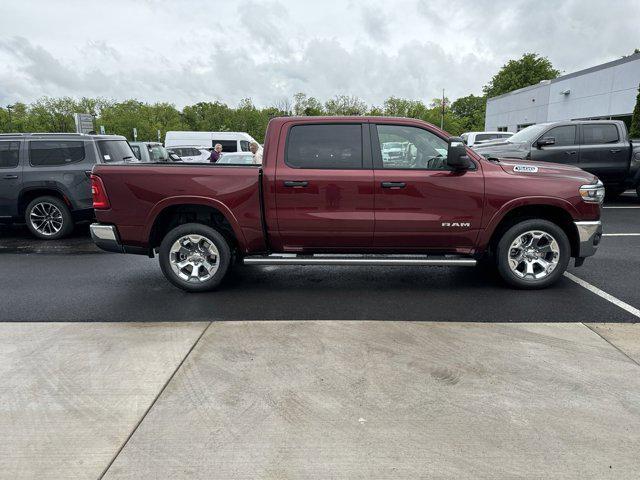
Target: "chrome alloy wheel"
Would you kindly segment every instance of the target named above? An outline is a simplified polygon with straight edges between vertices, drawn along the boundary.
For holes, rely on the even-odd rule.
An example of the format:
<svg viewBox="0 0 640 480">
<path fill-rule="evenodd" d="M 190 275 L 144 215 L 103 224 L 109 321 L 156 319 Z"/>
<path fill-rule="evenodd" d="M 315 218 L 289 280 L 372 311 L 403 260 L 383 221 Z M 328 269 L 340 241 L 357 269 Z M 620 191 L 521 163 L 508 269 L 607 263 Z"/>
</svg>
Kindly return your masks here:
<svg viewBox="0 0 640 480">
<path fill-rule="evenodd" d="M 539 280 L 544 278 L 551 274 L 558 265 L 560 258 L 560 248 L 555 238 L 548 233 L 543 231 L 533 230 L 520 234 L 512 243 L 509 249 L 509 266 L 512 272 L 519 278 Z"/>
<path fill-rule="evenodd" d="M 47 202 L 41 202 L 34 205 L 30 212 L 29 217 L 31 224 L 36 231 L 45 236 L 51 236 L 57 234 L 63 228 L 63 216 L 61 210 L 54 204 Z"/>
<path fill-rule="evenodd" d="M 203 236 L 196 234 L 191 234 L 181 237 L 175 241 L 171 247 L 169 257 L 171 268 L 176 275 L 183 280 L 194 283 L 207 281 L 215 274 L 219 267 L 219 251 L 212 241 Z"/>
</svg>

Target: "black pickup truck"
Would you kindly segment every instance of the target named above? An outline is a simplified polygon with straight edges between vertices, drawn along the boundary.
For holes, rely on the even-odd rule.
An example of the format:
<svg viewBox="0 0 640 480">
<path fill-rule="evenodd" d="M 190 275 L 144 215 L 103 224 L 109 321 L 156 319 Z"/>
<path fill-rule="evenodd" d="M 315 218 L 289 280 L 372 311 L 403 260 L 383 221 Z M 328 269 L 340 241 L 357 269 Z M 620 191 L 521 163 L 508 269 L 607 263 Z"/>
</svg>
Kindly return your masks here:
<svg viewBox="0 0 640 480">
<path fill-rule="evenodd" d="M 535 124 L 524 129 L 507 139 L 499 141 L 484 143 L 473 149 L 487 158 L 511 158 L 550 162 L 574 165 L 596 175 L 604 183 L 608 198 L 616 197 L 627 189 L 634 188 L 640 197 L 640 142 L 630 141 L 624 122 L 615 120 L 594 120 L 592 121 L 571 121 Z"/>
</svg>

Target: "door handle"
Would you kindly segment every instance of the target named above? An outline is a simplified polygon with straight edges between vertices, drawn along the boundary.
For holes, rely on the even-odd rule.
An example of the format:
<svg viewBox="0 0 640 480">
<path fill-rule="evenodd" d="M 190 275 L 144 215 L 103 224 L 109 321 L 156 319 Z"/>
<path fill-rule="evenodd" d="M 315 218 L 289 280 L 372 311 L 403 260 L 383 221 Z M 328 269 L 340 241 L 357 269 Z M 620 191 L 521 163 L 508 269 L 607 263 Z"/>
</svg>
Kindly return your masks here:
<svg viewBox="0 0 640 480">
<path fill-rule="evenodd" d="M 610 149 L 611 154 L 612 153 L 616 153 L 620 152 L 620 149 Z"/>
<path fill-rule="evenodd" d="M 11 174 L 7 174 L 2 177 L 5 179 L 18 179 L 18 175 Z"/>
<path fill-rule="evenodd" d="M 308 185 L 308 181 L 295 181 L 287 180 L 285 181 L 284 182 L 284 186 L 287 187 L 300 188 L 307 187 Z"/>
<path fill-rule="evenodd" d="M 386 182 L 381 182 L 382 189 L 383 188 L 385 188 L 398 189 L 407 187 L 405 182 L 396 182 L 384 181 Z"/>
<path fill-rule="evenodd" d="M 576 151 L 566 151 L 565 154 L 570 155 L 574 155 L 578 152 Z"/>
</svg>

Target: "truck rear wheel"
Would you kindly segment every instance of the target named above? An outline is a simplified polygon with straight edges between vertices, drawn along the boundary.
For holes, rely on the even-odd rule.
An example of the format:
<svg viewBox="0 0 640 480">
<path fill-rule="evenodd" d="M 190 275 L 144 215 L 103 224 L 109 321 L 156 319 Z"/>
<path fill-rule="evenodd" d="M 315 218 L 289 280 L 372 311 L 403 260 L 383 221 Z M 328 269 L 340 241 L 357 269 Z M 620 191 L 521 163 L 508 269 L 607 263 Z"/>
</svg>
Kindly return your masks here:
<svg viewBox="0 0 640 480">
<path fill-rule="evenodd" d="M 520 222 L 508 229 L 499 241 L 496 251 L 496 259 L 498 271 L 503 279 L 512 286 L 523 289 L 535 289 L 544 288 L 558 281 L 566 269 L 570 259 L 570 244 L 566 233 L 557 225 L 549 221 L 541 219 L 532 219 Z"/>
<path fill-rule="evenodd" d="M 177 227 L 168 232 L 163 239 L 159 249 L 159 263 L 165 277 L 174 285 L 189 292 L 199 292 L 213 290 L 220 284 L 229 269 L 232 257 L 230 246 L 223 235 L 211 227 L 197 223 L 189 223 Z"/>
</svg>

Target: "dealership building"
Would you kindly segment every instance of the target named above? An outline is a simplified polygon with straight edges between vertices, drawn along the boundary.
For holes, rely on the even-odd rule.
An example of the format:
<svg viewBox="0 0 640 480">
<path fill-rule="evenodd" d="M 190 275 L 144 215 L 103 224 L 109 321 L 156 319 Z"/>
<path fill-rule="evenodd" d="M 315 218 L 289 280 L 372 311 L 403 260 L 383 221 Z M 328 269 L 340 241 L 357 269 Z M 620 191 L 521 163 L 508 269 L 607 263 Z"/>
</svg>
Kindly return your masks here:
<svg viewBox="0 0 640 480">
<path fill-rule="evenodd" d="M 550 80 L 545 80 L 537 84 L 487 99 L 485 122 L 485 131 L 506 131 L 515 132 L 530 125 L 544 122 L 589 119 L 620 119 L 629 124 L 636 101 L 640 79 L 640 52 L 626 57 Z"/>
</svg>

